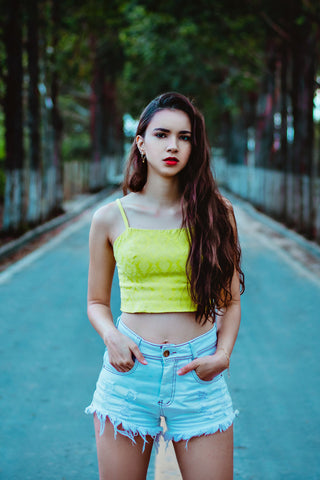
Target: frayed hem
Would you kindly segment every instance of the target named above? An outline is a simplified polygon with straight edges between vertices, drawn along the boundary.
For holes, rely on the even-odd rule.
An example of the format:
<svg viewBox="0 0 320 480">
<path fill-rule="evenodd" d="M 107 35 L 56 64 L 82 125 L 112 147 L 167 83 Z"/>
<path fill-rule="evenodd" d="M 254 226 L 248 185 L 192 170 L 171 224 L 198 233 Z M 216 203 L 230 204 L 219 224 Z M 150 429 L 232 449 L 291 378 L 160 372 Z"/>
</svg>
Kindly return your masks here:
<svg viewBox="0 0 320 480">
<path fill-rule="evenodd" d="M 169 432 L 165 432 L 163 436 L 166 443 L 166 449 L 170 441 L 179 442 L 177 441 L 186 440 L 185 450 L 186 448 L 186 451 L 188 447 L 188 443 L 192 438 L 197 437 L 210 435 L 219 432 L 223 432 L 232 426 L 235 418 L 239 415 L 239 411 L 237 409 L 231 417 L 231 418 L 222 423 L 215 424 L 210 428 L 206 428 L 205 431 L 200 430 L 196 430 L 191 432 L 189 432 L 182 434 L 170 434 Z"/>
<path fill-rule="evenodd" d="M 118 433 L 129 438 L 135 445 L 136 443 L 135 437 L 140 436 L 143 440 L 143 447 L 142 452 L 144 452 L 146 444 L 148 443 L 147 436 L 151 436 L 154 441 L 156 452 L 158 452 L 160 436 L 162 435 L 162 427 L 158 430 L 154 429 L 150 429 L 138 427 L 118 418 L 113 417 L 106 413 L 99 412 L 92 404 L 85 409 L 85 414 L 95 414 L 100 422 L 100 429 L 99 436 L 103 435 L 107 417 L 113 426 L 114 430 L 114 437 L 115 439 Z M 121 424 L 122 429 L 118 429 Z"/>
</svg>

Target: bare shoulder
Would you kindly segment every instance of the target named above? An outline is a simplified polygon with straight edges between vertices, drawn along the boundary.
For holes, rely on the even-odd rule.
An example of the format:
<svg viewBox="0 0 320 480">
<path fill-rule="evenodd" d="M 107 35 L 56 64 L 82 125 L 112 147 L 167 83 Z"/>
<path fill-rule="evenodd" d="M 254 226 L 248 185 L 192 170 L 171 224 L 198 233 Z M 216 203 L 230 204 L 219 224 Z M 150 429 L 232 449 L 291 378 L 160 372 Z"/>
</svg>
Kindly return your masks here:
<svg viewBox="0 0 320 480">
<path fill-rule="evenodd" d="M 114 201 L 109 203 L 98 208 L 95 212 L 92 218 L 91 228 L 92 232 L 94 232 L 99 235 L 103 235 L 111 240 L 114 236 L 114 232 L 118 230 L 121 216 L 119 214 L 119 208 L 116 202 Z"/>
<path fill-rule="evenodd" d="M 92 218 L 92 222 L 101 227 L 109 227 L 113 225 L 113 224 L 117 219 L 119 211 L 119 209 L 115 201 L 114 201 L 100 207 L 95 211 L 93 216 Z"/>
</svg>

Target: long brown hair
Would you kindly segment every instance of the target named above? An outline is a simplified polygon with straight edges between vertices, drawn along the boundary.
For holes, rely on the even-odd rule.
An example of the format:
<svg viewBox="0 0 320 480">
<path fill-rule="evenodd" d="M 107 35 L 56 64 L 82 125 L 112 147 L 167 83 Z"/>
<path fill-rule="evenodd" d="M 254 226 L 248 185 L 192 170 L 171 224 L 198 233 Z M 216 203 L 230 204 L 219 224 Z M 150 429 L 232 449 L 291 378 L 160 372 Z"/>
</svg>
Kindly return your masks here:
<svg viewBox="0 0 320 480">
<path fill-rule="evenodd" d="M 238 272 L 242 294 L 244 290 L 244 275 L 240 267 L 241 253 L 232 207 L 228 205 L 221 195 L 212 174 L 210 163 L 210 150 L 206 133 L 204 118 L 197 108 L 184 96 L 175 92 L 169 92 L 161 95 L 151 101 L 141 114 L 136 134 L 143 137 L 150 122 L 157 111 L 164 109 L 175 109 L 183 111 L 189 116 L 192 130 L 192 149 L 190 157 L 186 166 L 179 174 L 179 182 L 182 197 L 181 201 L 183 221 L 182 226 L 187 228 L 190 246 L 186 267 L 190 295 L 193 301 L 197 305 L 196 320 L 204 323 L 211 317 L 214 321 L 220 309 L 228 306 L 232 300 L 231 285 L 234 271 Z M 131 149 L 127 165 L 123 187 L 123 191 L 126 196 L 128 190 L 138 192 L 142 190 L 147 180 L 147 162 L 143 162 L 135 140 Z"/>
</svg>

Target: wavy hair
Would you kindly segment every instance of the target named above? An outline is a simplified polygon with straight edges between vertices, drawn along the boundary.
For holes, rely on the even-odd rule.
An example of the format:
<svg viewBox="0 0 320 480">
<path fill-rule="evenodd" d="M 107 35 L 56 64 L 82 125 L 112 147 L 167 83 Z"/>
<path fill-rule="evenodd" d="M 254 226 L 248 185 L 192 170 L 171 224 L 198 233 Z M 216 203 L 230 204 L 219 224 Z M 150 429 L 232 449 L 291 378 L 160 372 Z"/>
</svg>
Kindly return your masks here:
<svg viewBox="0 0 320 480">
<path fill-rule="evenodd" d="M 190 119 L 192 132 L 192 149 L 187 165 L 179 174 L 179 184 L 181 193 L 182 225 L 187 229 L 190 247 L 186 267 L 190 297 L 197 306 L 196 321 L 203 324 L 210 319 L 214 322 L 222 309 L 228 307 L 232 300 L 231 285 L 234 271 L 238 272 L 240 283 L 240 294 L 244 291 L 244 275 L 241 269 L 241 252 L 232 207 L 229 203 L 224 200 L 219 191 L 213 176 L 210 164 L 210 150 L 203 116 L 188 98 L 176 92 L 169 92 L 159 96 L 149 103 L 142 113 L 137 128 L 136 135 L 144 136 L 146 130 L 155 113 L 164 109 L 173 109 L 180 110 L 186 113 Z M 143 162 L 135 140 L 134 140 L 127 164 L 123 186 L 124 196 L 130 191 L 137 192 L 142 190 L 147 180 L 147 162 Z"/>
</svg>

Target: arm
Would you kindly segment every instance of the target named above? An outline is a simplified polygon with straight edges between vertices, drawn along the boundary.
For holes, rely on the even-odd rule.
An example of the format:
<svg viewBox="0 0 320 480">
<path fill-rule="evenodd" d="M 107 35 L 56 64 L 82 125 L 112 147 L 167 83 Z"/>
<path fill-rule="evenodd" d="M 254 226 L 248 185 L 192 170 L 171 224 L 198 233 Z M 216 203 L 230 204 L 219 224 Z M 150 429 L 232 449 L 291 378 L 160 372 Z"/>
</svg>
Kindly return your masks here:
<svg viewBox="0 0 320 480">
<path fill-rule="evenodd" d="M 213 355 L 209 355 L 197 358 L 183 367 L 177 372 L 179 375 L 183 375 L 192 370 L 196 370 L 198 376 L 203 380 L 211 381 L 216 375 L 229 368 L 230 358 L 238 333 L 240 322 L 241 312 L 240 301 L 239 282 L 238 275 L 235 271 L 232 282 L 232 290 L 233 299 L 223 314 L 217 318 L 217 347 L 216 351 Z"/>
<path fill-rule="evenodd" d="M 112 245 L 110 239 L 110 233 L 112 229 L 113 215 L 112 204 L 101 208 L 94 214 L 90 230 L 89 239 L 90 260 L 88 278 L 87 313 L 91 323 L 103 340 L 108 349 L 110 363 L 119 371 L 126 371 L 133 367 L 133 355 L 142 363 L 146 363 L 137 345 L 130 339 L 118 331 L 114 325 L 110 306 L 112 281 L 115 268 L 115 262 Z"/>
<path fill-rule="evenodd" d="M 231 290 L 232 300 L 228 307 L 222 310 L 216 321 L 217 325 L 217 348 L 215 354 L 199 358 L 194 360 L 180 369 L 177 373 L 182 375 L 194 369 L 202 380 L 210 380 L 229 367 L 230 359 L 237 337 L 240 325 L 241 313 L 239 275 L 235 268 L 231 284 Z M 226 201 L 229 211 L 229 218 L 237 237 L 237 231 L 235 219 L 232 207 L 230 202 Z"/>
<path fill-rule="evenodd" d="M 217 335 L 218 339 L 217 346 L 216 355 L 224 357 L 225 368 L 229 368 L 230 359 L 237 337 L 240 325 L 241 315 L 240 290 L 239 279 L 238 274 L 235 270 L 231 286 L 232 300 L 227 309 L 226 308 L 222 315 L 217 318 Z"/>
<path fill-rule="evenodd" d="M 229 367 L 230 357 L 234 347 L 240 326 L 241 314 L 240 291 L 240 284 L 238 271 L 234 270 L 234 272 L 231 284 L 231 290 L 232 300 L 227 309 L 224 309 L 221 316 L 218 316 L 217 323 L 217 331 L 218 341 L 216 354 L 222 355 L 221 353 L 225 356 L 225 360 L 227 360 L 227 368 Z M 223 198 L 224 202 L 228 209 L 229 213 L 229 219 L 235 235 L 236 241 L 238 241 L 238 235 L 235 217 L 232 205 L 227 199 Z"/>
</svg>

